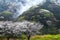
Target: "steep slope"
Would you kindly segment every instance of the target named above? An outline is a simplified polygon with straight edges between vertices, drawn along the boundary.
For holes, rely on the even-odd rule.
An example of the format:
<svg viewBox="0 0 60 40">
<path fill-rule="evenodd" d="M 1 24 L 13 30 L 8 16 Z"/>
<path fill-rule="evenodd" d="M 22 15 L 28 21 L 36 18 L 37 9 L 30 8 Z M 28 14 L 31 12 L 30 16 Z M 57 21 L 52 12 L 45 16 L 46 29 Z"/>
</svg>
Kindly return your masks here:
<svg viewBox="0 0 60 40">
<path fill-rule="evenodd" d="M 46 34 L 49 33 L 54 34 L 52 33 L 57 33 L 57 31 L 56 31 L 58 27 L 56 25 L 57 21 L 53 13 L 48 10 L 44 9 L 42 9 L 39 7 L 37 8 L 33 8 L 26 12 L 22 15 L 20 16 L 19 20 L 21 21 L 22 20 L 26 20 L 35 22 L 39 22 L 43 24 L 44 26 L 44 28 L 42 30 L 42 34 Z"/>
<path fill-rule="evenodd" d="M 60 20 L 60 4 L 56 2 L 54 3 L 49 1 L 45 1 L 47 2 L 45 3 L 41 6 L 43 9 L 46 9 L 50 11 L 54 14 L 56 18 Z"/>
<path fill-rule="evenodd" d="M 60 4 L 56 2 L 58 0 L 52 1 L 53 0 L 49 0 L 47 1 L 41 6 L 39 5 L 38 7 L 34 8 L 34 7 L 29 10 L 22 15 L 20 16 L 19 20 L 25 20 L 37 22 L 40 22 L 45 25 L 43 29 L 41 30 L 43 35 L 43 32 L 45 34 L 49 34 L 47 33 L 52 34 L 54 34 L 59 33 L 60 25 Z"/>
</svg>

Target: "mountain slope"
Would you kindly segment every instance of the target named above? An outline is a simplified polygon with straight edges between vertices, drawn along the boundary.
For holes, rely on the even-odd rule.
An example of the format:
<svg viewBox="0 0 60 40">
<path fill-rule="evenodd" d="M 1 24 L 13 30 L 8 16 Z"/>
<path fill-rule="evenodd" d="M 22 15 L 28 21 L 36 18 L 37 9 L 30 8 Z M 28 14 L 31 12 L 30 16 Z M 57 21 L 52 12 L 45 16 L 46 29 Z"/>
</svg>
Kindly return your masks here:
<svg viewBox="0 0 60 40">
<path fill-rule="evenodd" d="M 43 35 L 43 32 L 45 34 L 49 34 L 47 33 L 54 34 L 59 33 L 60 25 L 60 4 L 56 3 L 58 4 L 50 2 L 47 2 L 45 3 L 41 6 L 39 5 L 38 7 L 34 8 L 34 7 L 29 10 L 25 12 L 20 16 L 18 20 L 25 20 L 37 22 L 42 22 L 40 23 L 44 24 L 44 28 L 41 30 Z"/>
</svg>

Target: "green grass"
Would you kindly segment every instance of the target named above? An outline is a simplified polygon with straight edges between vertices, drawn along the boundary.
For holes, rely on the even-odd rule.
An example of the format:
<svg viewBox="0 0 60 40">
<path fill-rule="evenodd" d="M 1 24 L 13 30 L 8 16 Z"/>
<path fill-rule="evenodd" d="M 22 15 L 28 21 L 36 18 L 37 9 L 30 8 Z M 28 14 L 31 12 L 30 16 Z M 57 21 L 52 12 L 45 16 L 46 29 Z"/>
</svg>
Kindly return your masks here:
<svg viewBox="0 0 60 40">
<path fill-rule="evenodd" d="M 33 40 L 60 40 L 60 35 L 43 35 L 39 36 L 34 36 L 30 39 Z"/>
<path fill-rule="evenodd" d="M 33 36 L 32 35 L 31 40 L 60 40 L 60 34 L 56 35 L 39 35 Z M 22 37 L 24 38 L 21 40 L 27 40 L 26 37 Z M 11 37 L 10 40 L 12 40 Z M 17 39 L 19 40 L 19 38 Z M 1 40 L 1 37 L 0 39 Z M 4 39 L 4 38 L 3 37 L 3 39 Z"/>
</svg>

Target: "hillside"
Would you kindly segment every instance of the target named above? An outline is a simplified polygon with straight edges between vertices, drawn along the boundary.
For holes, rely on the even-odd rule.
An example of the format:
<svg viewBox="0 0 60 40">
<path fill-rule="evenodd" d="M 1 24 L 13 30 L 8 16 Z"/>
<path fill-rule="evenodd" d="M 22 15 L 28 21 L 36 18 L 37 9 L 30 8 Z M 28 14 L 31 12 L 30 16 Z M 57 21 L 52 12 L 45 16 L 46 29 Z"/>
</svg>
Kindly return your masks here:
<svg viewBox="0 0 60 40">
<path fill-rule="evenodd" d="M 58 33 L 59 35 L 60 31 L 59 33 L 60 27 L 60 4 L 58 4 L 50 2 L 48 2 L 44 3 L 42 6 L 38 5 L 40 6 L 30 8 L 30 9 L 22 14 L 22 15 L 17 19 L 21 21 L 22 20 L 26 20 L 36 22 L 40 22 L 45 25 L 43 29 L 41 30 L 42 32 L 42 34 L 49 34 L 47 33 L 51 34 L 55 34 Z"/>
<path fill-rule="evenodd" d="M 28 21 L 39 22 L 43 24 L 44 26 L 45 27 L 41 30 L 41 34 L 49 34 L 47 33 L 52 34 L 57 34 L 58 33 L 59 35 L 60 31 L 60 3 L 57 3 L 57 0 L 52 0 L 54 1 L 50 0 L 45 0 L 47 1 L 42 4 L 43 5 L 39 4 L 38 6 L 34 6 L 30 8 L 30 9 L 23 13 L 22 14 L 23 15 L 21 15 L 16 19 L 13 18 L 14 13 L 15 14 L 14 18 L 17 14 L 19 15 L 21 13 L 17 13 L 19 12 L 22 12 L 20 11 L 17 12 L 17 10 L 18 9 L 19 10 L 19 7 L 22 5 L 17 5 L 18 2 L 22 2 L 23 5 L 25 2 L 24 0 L 17 0 L 19 1 L 13 0 L 14 1 L 10 0 L 6 1 L 8 0 L 0 0 L 0 21 L 6 21 L 6 20 L 10 21 L 14 20 L 15 21 L 27 20 Z"/>
</svg>

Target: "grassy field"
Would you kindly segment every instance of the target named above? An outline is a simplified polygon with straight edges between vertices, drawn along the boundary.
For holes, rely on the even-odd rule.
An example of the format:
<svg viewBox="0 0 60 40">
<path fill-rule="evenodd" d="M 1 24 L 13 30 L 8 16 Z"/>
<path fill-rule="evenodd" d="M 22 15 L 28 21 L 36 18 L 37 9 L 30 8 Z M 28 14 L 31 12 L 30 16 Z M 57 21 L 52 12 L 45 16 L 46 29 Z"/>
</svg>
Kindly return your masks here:
<svg viewBox="0 0 60 40">
<path fill-rule="evenodd" d="M 32 35 L 31 40 L 60 40 L 60 34 L 56 35 L 42 35 L 38 36 L 40 35 L 33 36 Z M 7 40 L 3 38 L 2 39 L 0 38 L 0 40 L 4 39 L 2 40 Z M 24 38 L 23 38 L 22 40 L 28 40 Z M 9 38 L 11 39 L 9 40 L 15 40 L 13 39 Z M 20 39 L 15 39 L 18 40 Z"/>
<path fill-rule="evenodd" d="M 42 35 L 44 36 L 40 35 L 42 36 L 34 36 L 30 39 L 33 40 L 60 40 L 60 35 Z"/>
</svg>

